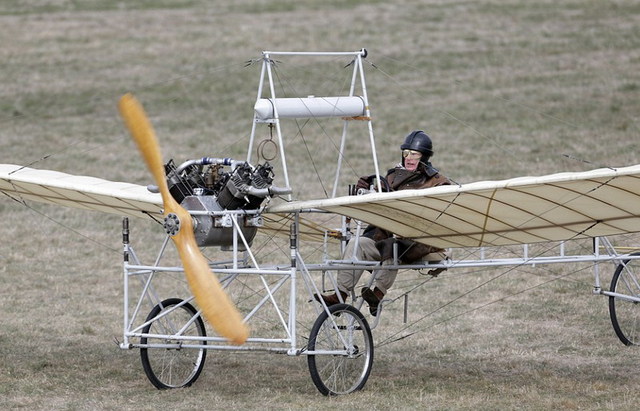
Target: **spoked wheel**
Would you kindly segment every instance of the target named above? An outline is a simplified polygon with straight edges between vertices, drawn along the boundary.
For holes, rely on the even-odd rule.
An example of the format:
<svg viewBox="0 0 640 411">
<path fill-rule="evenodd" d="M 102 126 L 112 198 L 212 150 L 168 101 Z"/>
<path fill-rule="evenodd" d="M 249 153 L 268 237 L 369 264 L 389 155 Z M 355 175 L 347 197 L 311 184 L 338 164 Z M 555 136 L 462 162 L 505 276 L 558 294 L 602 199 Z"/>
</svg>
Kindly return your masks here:
<svg viewBox="0 0 640 411">
<path fill-rule="evenodd" d="M 640 344 L 640 303 L 628 300 L 622 297 L 609 296 L 609 307 L 610 315 L 613 327 L 619 339 L 626 345 L 636 345 Z M 610 291 L 627 296 L 640 298 L 640 260 L 625 260 L 623 263 L 618 265 L 612 279 Z M 640 253 L 635 253 L 631 255 L 640 255 Z"/>
<path fill-rule="evenodd" d="M 360 312 L 351 305 L 343 304 L 338 304 L 329 308 L 330 316 L 325 312 L 321 313 L 315 322 L 310 333 L 308 350 L 316 353 L 307 355 L 308 364 L 312 380 L 319 391 L 324 395 L 334 395 L 347 394 L 363 388 L 371 371 L 374 350 L 371 330 L 366 320 Z"/>
<path fill-rule="evenodd" d="M 179 338 L 185 336 L 205 337 L 206 333 L 203 321 L 193 306 L 176 297 L 166 300 L 154 307 L 148 316 L 147 321 L 154 320 L 143 328 L 143 334 L 153 334 L 160 335 L 164 337 L 141 337 L 141 344 L 157 347 L 145 347 L 140 350 L 142 364 L 147 377 L 156 388 L 161 389 L 185 387 L 189 386 L 195 382 L 199 376 L 205 363 L 206 350 L 202 348 L 186 348 L 185 345 L 205 345 L 206 341 Z"/>
</svg>

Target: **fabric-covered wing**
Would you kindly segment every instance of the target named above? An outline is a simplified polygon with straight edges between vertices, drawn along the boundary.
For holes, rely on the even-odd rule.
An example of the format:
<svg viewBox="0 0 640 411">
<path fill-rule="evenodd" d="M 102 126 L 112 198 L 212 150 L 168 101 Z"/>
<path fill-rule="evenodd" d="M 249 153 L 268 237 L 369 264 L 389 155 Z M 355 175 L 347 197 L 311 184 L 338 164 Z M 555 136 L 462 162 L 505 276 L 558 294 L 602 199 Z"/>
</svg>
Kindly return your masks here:
<svg viewBox="0 0 640 411">
<path fill-rule="evenodd" d="M 101 179 L 92 177 L 72 175 L 49 170 L 41 170 L 7 164 L 0 164 L 0 192 L 18 201 L 24 200 L 109 213 L 124 216 L 143 217 L 149 214 L 160 217 L 162 213 L 162 200 L 160 194 L 151 193 L 144 186 Z M 265 216 L 262 231 L 268 235 L 288 236 L 290 226 L 293 221 L 293 214 Z M 315 222 L 310 219 L 300 219 L 300 239 L 307 241 L 323 241 L 326 232 L 333 233 L 333 231 L 323 226 L 321 222 Z"/>
<path fill-rule="evenodd" d="M 318 209 L 352 217 L 391 231 L 400 236 L 439 247 L 493 246 L 567 240 L 635 232 L 640 232 L 640 165 L 616 169 L 599 169 L 586 172 L 553 174 L 539 177 L 524 177 L 501 181 L 487 181 L 455 186 L 443 186 L 419 190 L 406 190 L 389 193 L 378 193 L 313 201 L 303 201 L 277 205 L 269 208 L 268 212 L 279 213 L 307 209 Z"/>
<path fill-rule="evenodd" d="M 162 215 L 162 201 L 160 195 L 149 192 L 144 186 L 126 183 L 110 181 L 92 177 L 72 175 L 54 171 L 33 169 L 16 165 L 0 164 L 0 192 L 19 201 L 26 200 L 88 210 L 92 210 L 125 216 L 143 217 L 149 214 Z"/>
</svg>

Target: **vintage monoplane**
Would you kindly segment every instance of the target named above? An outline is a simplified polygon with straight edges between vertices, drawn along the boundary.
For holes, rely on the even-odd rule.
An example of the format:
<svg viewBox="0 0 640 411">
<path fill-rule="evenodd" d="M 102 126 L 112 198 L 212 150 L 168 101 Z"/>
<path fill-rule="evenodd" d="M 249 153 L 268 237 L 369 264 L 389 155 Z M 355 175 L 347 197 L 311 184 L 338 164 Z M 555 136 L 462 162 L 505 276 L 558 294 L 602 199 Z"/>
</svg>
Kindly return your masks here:
<svg viewBox="0 0 640 411">
<path fill-rule="evenodd" d="M 360 236 L 360 223 L 373 224 L 394 233 L 397 237 L 452 250 L 448 259 L 404 265 L 396 259 L 393 266 L 405 269 L 449 269 L 461 267 L 520 266 L 568 262 L 594 263 L 595 279 L 594 292 L 609 297 L 611 320 L 619 339 L 628 346 L 640 342 L 637 308 L 640 301 L 640 273 L 635 267 L 639 252 L 618 253 L 605 236 L 640 232 L 640 165 L 552 175 L 383 193 L 380 177 L 363 195 L 336 196 L 349 122 L 357 121 L 367 126 L 375 176 L 380 176 L 363 67 L 366 51 L 307 53 L 264 51 L 247 159 L 240 160 L 223 157 L 201 157 L 178 164 L 164 163 L 155 134 L 139 102 L 130 93 L 122 97 L 118 108 L 155 181 L 155 186 L 143 186 L 0 163 L 0 192 L 18 201 L 33 201 L 122 215 L 124 259 L 123 349 L 139 348 L 144 370 L 153 385 L 160 389 L 190 386 L 201 373 L 208 350 L 259 351 L 306 357 L 314 385 L 325 395 L 346 394 L 363 388 L 372 369 L 374 346 L 371 329 L 376 327 L 387 300 L 383 300 L 372 326 L 361 312 L 362 298 L 353 294 L 353 303 L 328 306 L 311 297 L 336 285 L 333 273 L 340 269 L 376 269 L 378 262 L 330 256 L 329 248 L 341 251 L 346 241 Z M 330 198 L 299 201 L 292 200 L 281 119 L 338 117 L 343 123 L 334 188 Z M 277 97 L 272 70 L 275 58 L 292 55 L 341 57 L 351 62 L 353 69 L 349 92 L 342 96 Z M 153 263 L 142 263 L 129 239 L 129 217 L 162 219 L 166 234 Z M 279 171 L 268 162 L 251 164 L 257 126 L 275 130 Z M 521 258 L 455 259 L 456 249 L 497 247 L 508 245 L 523 245 Z M 259 231 L 270 237 L 280 234 L 287 238 L 288 257 L 280 262 L 261 257 L 253 241 Z M 564 249 L 566 240 L 593 239 L 592 254 L 569 255 Z M 609 290 L 601 288 L 597 263 L 607 261 L 617 266 Z M 530 254 L 527 243 L 558 242 L 557 256 Z M 301 242 L 319 243 L 323 261 L 311 264 L 301 251 Z M 300 335 L 299 326 L 303 319 L 301 307 L 317 316 L 308 335 Z M 221 247 L 226 258 L 213 260 L 204 257 L 200 247 Z M 174 243 L 182 263 L 164 264 L 170 240 Z M 326 227 L 314 216 L 341 215 L 340 227 Z M 276 170 L 282 177 L 282 184 L 275 185 Z M 180 285 L 162 283 L 166 277 Z M 184 288 L 182 272 L 190 288 Z M 203 318 L 214 328 L 210 331 Z"/>
</svg>

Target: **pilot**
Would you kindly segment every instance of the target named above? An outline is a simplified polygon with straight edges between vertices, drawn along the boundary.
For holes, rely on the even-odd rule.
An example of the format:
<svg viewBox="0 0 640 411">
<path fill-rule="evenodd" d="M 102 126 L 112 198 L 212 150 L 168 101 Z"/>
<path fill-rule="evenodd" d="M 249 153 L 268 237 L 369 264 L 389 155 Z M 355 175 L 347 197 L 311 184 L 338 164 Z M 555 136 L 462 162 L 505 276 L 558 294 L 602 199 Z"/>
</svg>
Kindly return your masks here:
<svg viewBox="0 0 640 411">
<path fill-rule="evenodd" d="M 396 279 L 398 269 L 389 269 L 384 267 L 393 264 L 393 244 L 397 244 L 397 255 L 401 263 L 406 264 L 420 260 L 428 254 L 441 254 L 439 260 L 445 258 L 445 250 L 405 239 L 395 238 L 392 233 L 369 224 L 358 240 L 352 238 L 347 244 L 343 257 L 346 260 L 354 258 L 362 261 L 381 261 L 380 268 L 373 269 L 374 278 L 373 288 L 365 287 L 361 290 L 362 297 L 368 303 L 371 315 L 377 316 L 379 304 Z M 418 189 L 451 184 L 450 180 L 439 172 L 429 161 L 433 154 L 432 139 L 423 131 L 417 130 L 408 134 L 400 147 L 402 155 L 400 163 L 388 171 L 386 177 L 380 181 L 383 191 L 393 191 L 409 189 Z M 339 270 L 337 274 L 338 291 L 328 295 L 315 295 L 316 301 L 322 299 L 329 306 L 340 302 L 337 292 L 340 292 L 343 302 L 360 280 L 363 270 Z M 356 189 L 368 189 L 376 183 L 376 175 L 359 178 Z M 443 269 L 438 269 L 431 273 L 435 275 Z"/>
</svg>

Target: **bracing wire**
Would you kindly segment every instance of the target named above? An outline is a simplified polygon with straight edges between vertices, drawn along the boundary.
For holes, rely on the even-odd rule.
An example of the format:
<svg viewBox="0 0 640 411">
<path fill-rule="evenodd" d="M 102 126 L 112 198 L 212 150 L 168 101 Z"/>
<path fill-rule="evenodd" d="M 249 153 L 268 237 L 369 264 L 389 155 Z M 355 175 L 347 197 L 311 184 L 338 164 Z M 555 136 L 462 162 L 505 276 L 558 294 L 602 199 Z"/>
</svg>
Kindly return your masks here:
<svg viewBox="0 0 640 411">
<path fill-rule="evenodd" d="M 410 326 L 414 326 L 428 317 L 476 291 L 482 287 L 514 270 L 520 268 L 516 266 L 470 290 L 458 297 L 436 308 L 390 336 L 379 342 L 377 346 L 380 347 L 409 338 L 421 332 L 438 326 L 468 314 L 488 307 L 497 303 L 505 301 L 514 296 L 520 295 L 546 285 L 566 278 L 572 275 L 592 267 L 584 267 L 555 277 L 491 301 L 456 314 L 417 330 L 402 334 L 402 332 L 407 330 Z"/>
<path fill-rule="evenodd" d="M 295 118 L 295 123 L 297 128 L 297 132 L 294 138 L 296 138 L 299 136 L 303 143 L 315 175 L 324 193 L 325 197 L 328 197 L 329 195 L 319 171 L 316 164 L 314 160 L 314 155 L 312 154 L 303 132 L 304 127 L 308 124 L 310 120 L 308 119 L 301 125 L 299 121 Z M 277 70 L 275 64 L 273 67 L 273 71 L 279 84 L 280 84 L 284 91 L 284 82 L 280 75 L 279 70 Z M 286 83 L 290 86 L 293 87 L 290 83 Z"/>
<path fill-rule="evenodd" d="M 485 140 L 500 150 L 516 158 L 518 157 L 516 153 L 506 148 L 497 141 L 448 110 L 437 108 L 435 110 L 457 122 Z M 517 106 L 535 114 L 553 121 L 575 128 L 577 128 L 576 124 L 545 112 L 523 103 L 506 97 L 498 96 L 492 96 L 496 99 L 508 104 Z M 391 74 L 381 68 L 379 64 L 375 64 L 365 59 L 364 59 L 371 67 L 391 81 L 402 90 L 418 99 L 420 96 L 417 90 L 413 88 L 408 88 L 395 79 Z M 587 164 L 593 165 L 593 162 L 586 160 L 577 158 L 569 154 L 559 153 L 553 153 L 556 155 Z M 403 64 L 410 68 L 417 71 L 419 68 L 384 55 L 386 59 Z M 457 84 L 462 84 L 462 80 L 453 80 Z M 603 164 L 602 168 L 612 168 Z"/>
<path fill-rule="evenodd" d="M 471 294 L 490 283 L 506 275 L 519 267 L 517 266 L 505 271 L 468 291 L 449 302 L 425 314 L 418 320 L 412 323 L 413 326 L 439 311 L 461 299 Z M 478 310 L 506 299 L 568 276 L 573 273 L 569 273 L 549 280 L 537 285 L 532 286 L 525 289 L 466 311 L 434 324 L 429 327 L 432 327 L 454 319 L 473 311 Z M 468 123 L 446 110 L 440 110 L 440 112 L 460 123 L 499 148 L 505 152 L 515 156 L 516 154 L 501 146 L 495 140 L 478 130 Z M 307 144 L 303 131 L 307 123 L 300 124 L 296 121 L 298 132 L 305 146 L 315 173 L 322 186 L 326 196 L 328 195 L 323 183 L 316 165 L 313 160 L 313 156 Z M 53 219 L 45 214 L 38 211 L 29 206 L 23 201 L 13 199 L 69 230 L 108 249 L 120 253 L 120 250 L 114 250 L 108 246 L 99 243 Z M 400 333 L 406 331 L 406 327 L 384 341 L 378 345 L 384 345 L 407 338 L 419 331 L 413 332 L 397 337 Z M 54 153 L 50 153 L 35 160 L 28 165 L 32 165 L 45 160 L 55 155 L 60 155 L 78 142 L 69 145 L 62 150 Z M 417 95 L 417 91 L 413 89 L 407 89 L 397 82 L 387 73 L 379 68 L 379 66 L 369 63 L 374 68 L 392 80 L 408 93 Z M 560 121 L 568 125 L 573 125 L 573 124 L 538 111 L 533 108 L 522 105 L 526 108 L 556 121 Z M 203 74 L 194 73 L 177 77 L 167 81 L 168 82 L 176 81 L 190 76 Z M 152 87 L 157 86 L 158 82 L 148 83 L 145 87 Z M 281 83 L 285 82 L 279 77 L 278 70 L 274 70 L 278 79 Z M 506 99 L 502 99 L 512 104 L 522 104 Z M 218 69 L 221 69 L 236 66 L 234 65 L 225 65 Z M 327 135 L 328 138 L 337 149 L 337 144 Z M 577 160 L 576 158 L 565 155 L 563 156 Z M 579 160 L 590 164 L 587 160 Z M 208 74 L 212 70 L 207 70 Z M 282 250 L 286 255 L 286 250 Z"/>
<path fill-rule="evenodd" d="M 439 311 L 509 273 L 523 265 L 524 264 L 512 267 L 493 277 L 485 282 L 427 313 L 411 324 L 414 325 L 424 320 Z M 440 109 L 440 112 L 470 129 L 476 134 L 482 137 L 506 153 L 516 157 L 516 154 L 507 149 L 491 138 L 449 111 Z M 369 62 L 370 65 L 403 89 L 410 94 L 418 94 L 414 89 L 407 89 L 400 84 L 392 77 L 377 65 Z M 541 115 L 574 127 L 575 124 L 541 112 L 523 104 L 515 103 L 520 105 L 527 110 L 533 111 Z M 416 333 L 411 333 L 394 339 L 393 337 L 410 327 L 409 325 L 378 344 L 385 345 L 408 337 Z M 492 302 L 485 304 L 472 310 L 468 310 L 447 320 L 438 323 L 438 324 L 458 317 L 474 310 L 482 308 L 510 297 L 510 295 Z M 520 291 L 525 292 L 529 290 L 567 276 L 572 273 L 566 275 L 560 276 L 533 287 Z M 598 222 L 595 223 L 581 232 L 576 234 L 574 238 L 579 236 L 597 224 Z M 574 157 L 564 154 L 559 154 L 569 158 L 591 164 L 591 162 L 584 160 L 579 160 Z M 590 191 L 593 191 L 602 186 L 609 184 L 608 180 Z M 541 251 L 539 255 L 543 254 L 551 249 L 549 246 L 549 249 Z M 506 102 L 510 99 L 501 99 Z M 562 207 L 560 204 L 555 207 Z M 454 199 L 451 204 L 455 203 Z M 434 223 L 438 220 L 435 218 Z M 613 169 L 611 166 L 607 168 Z M 537 218 L 533 216 L 530 218 Z"/>
<path fill-rule="evenodd" d="M 416 324 L 425 320 L 434 314 L 462 299 L 470 295 L 491 283 L 501 278 L 525 265 L 529 261 L 544 254 L 554 248 L 554 245 L 550 245 L 535 255 L 530 257 L 522 263 L 508 268 L 496 275 L 447 302 L 426 313 L 413 322 L 409 325 L 396 332 L 378 345 L 384 345 L 407 338 L 417 332 L 413 332 L 398 338 L 393 338 L 411 326 L 415 326 Z M 464 312 L 462 314 L 453 316 L 449 319 L 455 319 L 462 315 L 488 306 L 497 302 L 502 301 L 511 296 L 536 288 L 538 286 L 534 286 L 506 297 L 498 299 L 494 301 Z M 568 241 L 579 237 L 600 222 L 595 222 L 583 230 L 575 234 L 572 238 L 567 240 Z M 564 275 L 537 285 L 540 286 L 555 281 L 568 275 Z M 435 325 L 447 322 L 442 321 Z"/>
<path fill-rule="evenodd" d="M 294 138 L 300 136 L 307 152 L 317 178 L 324 192 L 326 198 L 329 196 L 327 190 L 320 174 L 314 160 L 314 156 L 309 149 L 303 130 L 310 123 L 310 119 L 307 120 L 301 125 L 299 121 L 295 118 L 295 122 L 297 129 L 297 133 Z M 314 118 L 315 125 L 318 126 L 322 133 L 323 137 L 329 141 L 339 156 L 343 159 L 344 163 L 350 170 L 354 178 L 358 178 L 359 176 L 352 164 L 340 149 L 339 144 L 334 140 L 330 134 L 318 119 Z M 296 86 L 286 77 L 282 75 L 277 64 L 273 63 L 272 67 L 281 90 L 286 97 L 288 89 L 292 90 L 293 94 L 297 96 L 301 95 Z M 352 62 L 341 68 L 344 69 L 350 66 L 354 62 Z M 347 86 L 343 82 L 342 89 L 343 89 Z M 341 78 L 345 77 L 343 74 Z"/>
<path fill-rule="evenodd" d="M 88 236 L 53 218 L 47 214 L 43 212 L 38 210 L 31 206 L 25 201 L 21 199 L 16 198 L 6 193 L 2 193 L 11 199 L 17 202 L 31 211 L 41 216 L 71 232 L 76 235 L 97 245 L 101 247 L 110 251 L 115 252 L 119 254 L 122 252 L 120 248 L 116 249 L 111 247 Z"/>
<path fill-rule="evenodd" d="M 412 332 L 397 338 L 393 338 L 405 330 L 414 325 L 425 320 L 432 315 L 440 311 L 450 305 L 475 292 L 489 284 L 518 269 L 526 265 L 528 261 L 540 256 L 551 250 L 556 245 L 551 245 L 541 250 L 536 254 L 531 256 L 524 262 L 518 265 L 509 268 L 479 285 L 469 290 L 457 297 L 444 304 L 439 306 L 425 314 L 407 326 L 392 335 L 379 344 L 384 345 L 407 338 L 417 332 Z M 464 312 L 437 323 L 433 326 L 452 320 L 470 312 L 481 309 L 492 304 L 502 301 L 510 297 L 530 290 L 557 280 L 565 278 L 573 273 L 583 270 L 584 268 L 574 271 L 566 275 L 559 276 L 540 284 L 515 293 L 505 297 Z M 600 222 L 595 222 L 588 227 L 574 235 L 569 241 L 579 237 Z M 594 191 L 601 187 L 605 186 L 613 179 L 611 179 L 593 188 L 590 192 Z M 555 207 L 560 207 L 563 205 L 559 204 Z M 451 268 L 456 268 L 454 264 Z M 409 291 L 402 294 L 408 294 Z"/>
<path fill-rule="evenodd" d="M 138 87 L 138 91 L 156 87 L 163 84 L 167 84 L 179 81 L 188 78 L 226 71 L 234 68 L 251 66 L 252 61 L 245 62 L 225 64 L 203 70 L 194 70 L 189 73 L 173 77 L 169 79 L 161 81 L 152 81 Z M 20 167 L 12 172 L 12 174 L 22 169 L 36 165 L 50 159 L 67 153 L 74 148 L 89 141 L 88 137 L 85 139 L 75 141 L 67 144 L 58 150 L 40 156 Z M 86 239 L 109 250 L 113 250 L 112 248 L 88 237 L 60 221 L 55 219 L 49 215 L 30 206 L 25 200 L 12 198 L 14 200 L 34 212 L 44 217 L 75 234 L 82 238 Z M 12 116 L 0 117 L 0 124 L 10 121 L 20 120 L 24 120 L 38 116 L 38 113 L 32 113 L 26 114 L 22 113 Z M 85 154 L 91 151 L 101 150 L 111 142 L 106 141 L 103 143 L 92 143 L 92 147 L 83 150 L 81 153 Z M 111 96 L 104 95 L 100 98 L 107 98 L 111 99 Z M 101 97 L 93 95 L 90 99 L 96 99 Z M 160 224 L 158 220 L 150 216 L 155 221 Z M 118 250 L 119 254 L 122 251 Z"/>
<path fill-rule="evenodd" d="M 432 314 L 442 309 L 469 295 L 490 283 L 520 267 L 520 265 L 509 269 L 496 276 L 477 287 L 467 292 L 455 299 L 445 304 L 426 314 L 420 319 L 412 323 L 412 326 L 427 318 Z M 503 151 L 511 155 L 515 156 L 516 154 L 508 150 L 492 139 L 452 113 L 445 110 L 439 110 L 444 114 L 467 127 L 493 144 Z M 520 293 L 525 292 L 529 290 L 569 276 L 571 273 L 565 275 L 556 277 L 536 286 L 530 287 L 519 292 Z M 406 338 L 414 333 L 393 339 L 391 337 L 380 344 L 383 345 Z M 479 309 L 511 297 L 507 296 L 479 307 L 474 308 Z M 527 106 L 526 109 L 535 111 L 541 115 L 560 121 L 561 120 L 543 113 L 541 113 Z M 468 310 L 463 313 L 450 318 L 449 320 L 456 318 L 473 310 Z M 372 66 L 391 78 L 388 74 L 383 71 L 377 66 L 372 64 Z M 573 125 L 572 123 L 562 120 L 564 124 Z M 412 89 L 407 91 L 411 93 L 417 93 Z M 544 254 L 544 249 L 540 254 Z M 426 283 L 429 279 L 423 282 Z M 517 295 L 518 293 L 512 295 Z M 403 330 L 407 328 L 406 326 Z"/>
</svg>

